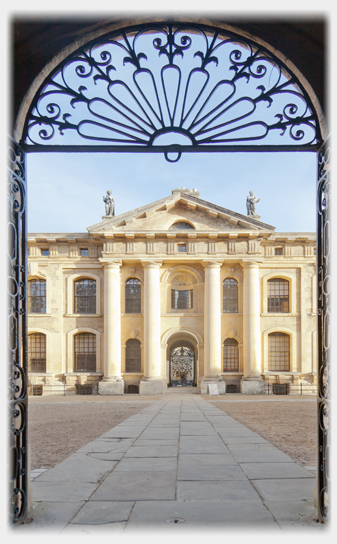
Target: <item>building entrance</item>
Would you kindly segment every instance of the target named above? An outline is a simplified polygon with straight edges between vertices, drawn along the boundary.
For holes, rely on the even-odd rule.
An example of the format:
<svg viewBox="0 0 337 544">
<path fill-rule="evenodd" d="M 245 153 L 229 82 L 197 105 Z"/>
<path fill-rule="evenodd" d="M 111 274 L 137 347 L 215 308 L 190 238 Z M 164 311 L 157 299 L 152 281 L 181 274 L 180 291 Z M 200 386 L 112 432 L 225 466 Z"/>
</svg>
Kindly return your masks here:
<svg viewBox="0 0 337 544">
<path fill-rule="evenodd" d="M 179 339 L 172 343 L 172 344 L 169 348 L 169 380 L 170 386 L 177 387 L 191 386 L 195 384 L 197 374 L 195 370 L 196 361 L 195 350 L 193 343 L 185 339 Z"/>
</svg>

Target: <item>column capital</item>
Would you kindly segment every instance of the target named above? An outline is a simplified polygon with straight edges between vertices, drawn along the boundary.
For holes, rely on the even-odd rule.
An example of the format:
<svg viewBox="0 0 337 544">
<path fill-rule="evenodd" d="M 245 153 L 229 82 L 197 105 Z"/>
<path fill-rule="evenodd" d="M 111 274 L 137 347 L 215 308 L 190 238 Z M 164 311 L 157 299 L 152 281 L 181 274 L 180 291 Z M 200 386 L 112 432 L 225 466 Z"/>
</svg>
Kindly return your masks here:
<svg viewBox="0 0 337 544">
<path fill-rule="evenodd" d="M 260 264 L 264 263 L 263 262 L 263 260 L 242 260 L 241 263 L 241 265 L 243 269 L 248 268 L 260 268 Z"/>
<path fill-rule="evenodd" d="M 104 269 L 110 268 L 111 269 L 120 269 L 122 265 L 122 261 L 121 259 L 105 258 L 99 258 L 99 260 L 101 263 Z"/>
<path fill-rule="evenodd" d="M 201 263 L 204 268 L 211 268 L 220 269 L 220 268 L 223 264 L 224 261 L 210 260 L 203 260 L 202 263 Z"/>
<path fill-rule="evenodd" d="M 152 268 L 160 268 L 162 265 L 162 261 L 160 260 L 142 260 L 140 261 L 144 269 Z"/>
</svg>

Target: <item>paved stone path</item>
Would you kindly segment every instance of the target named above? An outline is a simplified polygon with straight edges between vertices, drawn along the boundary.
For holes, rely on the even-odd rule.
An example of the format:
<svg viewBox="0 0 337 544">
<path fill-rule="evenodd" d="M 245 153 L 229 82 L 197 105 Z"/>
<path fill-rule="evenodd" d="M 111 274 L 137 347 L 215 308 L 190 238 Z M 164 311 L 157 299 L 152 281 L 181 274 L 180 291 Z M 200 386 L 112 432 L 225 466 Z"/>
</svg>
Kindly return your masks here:
<svg viewBox="0 0 337 544">
<path fill-rule="evenodd" d="M 314 471 L 307 470 L 260 436 L 197 395 L 176 394 L 164 397 L 86 445 L 55 467 L 46 471 L 36 471 L 32 483 L 34 505 L 28 516 L 34 520 L 15 529 L 29 533 L 49 529 L 62 534 L 74 533 L 91 534 L 100 531 L 116 531 L 125 534 L 140 528 L 179 531 L 204 527 L 216 529 L 267 529 L 278 533 L 300 527 L 323 531 L 325 527 L 315 522 L 314 494 L 315 480 Z"/>
</svg>

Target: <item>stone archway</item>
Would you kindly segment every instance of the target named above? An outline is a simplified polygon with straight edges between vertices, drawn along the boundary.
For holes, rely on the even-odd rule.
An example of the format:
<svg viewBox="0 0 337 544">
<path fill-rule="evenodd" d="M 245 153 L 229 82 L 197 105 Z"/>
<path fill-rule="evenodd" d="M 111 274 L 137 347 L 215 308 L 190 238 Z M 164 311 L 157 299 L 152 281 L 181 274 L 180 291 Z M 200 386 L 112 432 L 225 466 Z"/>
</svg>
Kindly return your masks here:
<svg viewBox="0 0 337 544">
<path fill-rule="evenodd" d="M 168 338 L 166 346 L 167 376 L 168 385 L 173 387 L 182 386 L 198 386 L 199 354 L 199 344 L 194 335 L 186 331 L 182 330 L 174 333 Z"/>
<path fill-rule="evenodd" d="M 49 62 L 45 67 L 45 59 L 39 69 L 38 75 L 29 89 L 28 86 L 22 90 L 25 96 L 20 103 L 20 112 L 15 111 L 16 117 L 14 137 L 18 143 L 24 144 L 22 136 L 27 120 L 28 111 L 39 88 L 58 63 L 62 62 L 69 53 L 75 51 L 78 46 L 93 38 L 106 32 L 107 28 L 99 28 L 99 30 L 91 28 L 88 39 L 87 35 L 74 45 L 69 45 L 67 42 L 67 46 L 61 53 L 57 49 L 55 57 L 49 56 Z M 298 47 L 299 53 L 296 53 L 296 46 L 292 51 L 293 40 L 289 39 L 289 45 L 290 49 L 289 54 L 284 55 L 280 55 L 278 50 L 271 47 L 270 49 L 278 58 L 282 60 L 292 74 L 298 77 L 305 91 L 305 94 L 309 96 L 311 100 L 319 122 L 323 139 L 326 137 L 326 126 L 320 103 L 312 89 L 311 85 L 314 79 L 319 79 L 315 76 L 307 80 L 302 74 L 297 66 L 297 62 L 302 54 L 301 47 Z M 22 179 L 24 176 L 24 155 L 21 150 L 15 144 L 15 162 L 15 170 L 16 174 L 11 178 L 12 188 L 11 202 L 13 206 L 12 216 L 22 214 L 23 227 L 20 229 L 25 233 L 25 221 L 23 212 L 24 208 L 24 189 L 20 189 L 23 184 Z M 19 342 L 11 348 L 14 354 L 16 367 L 16 376 L 24 376 L 25 368 L 25 364 L 21 362 L 21 351 L 15 347 L 18 345 L 25 344 L 25 326 L 23 321 L 23 327 L 16 329 L 18 320 L 16 318 L 20 311 L 23 316 L 25 311 L 24 302 L 20 302 L 13 310 L 13 330 L 15 330 Z M 325 179 L 326 175 L 322 169 L 326 170 L 325 163 L 330 162 L 323 152 L 319 158 L 321 181 L 319 187 L 320 191 L 318 194 L 318 213 L 322 216 L 327 214 L 328 190 L 328 186 Z M 17 289 L 14 290 L 13 300 L 20 295 L 22 301 L 24 301 L 24 288 L 26 280 L 24 267 L 17 264 L 13 257 L 11 262 L 17 271 L 13 283 L 22 286 L 22 293 Z M 322 334 L 320 340 L 320 345 L 319 349 L 321 364 L 319 371 L 322 376 L 322 384 L 325 376 L 328 372 L 327 365 L 327 357 L 326 353 L 329 346 L 323 345 L 324 334 Z M 13 413 L 21 412 L 25 414 L 26 399 L 24 390 L 22 395 L 13 395 L 12 406 L 19 410 L 13 410 Z M 323 422 L 323 413 L 329 410 L 328 401 L 325 402 L 325 398 L 328 394 L 328 388 L 324 383 L 324 387 L 322 385 L 324 401 L 321 406 L 320 414 L 320 418 L 323 434 L 327 434 L 327 427 Z M 23 437 L 21 442 L 16 438 L 15 450 L 20 459 L 21 451 L 25 451 L 26 439 L 23 429 L 20 435 Z M 15 517 L 15 521 L 21 522 L 24 518 L 25 512 L 25 507 L 16 509 Z M 16 225 L 13 221 L 13 228 L 10 222 L 10 228 L 16 247 L 21 247 L 21 239 L 16 240 Z M 328 257 L 326 257 L 322 270 L 321 285 L 327 284 L 326 277 L 326 269 L 328 265 Z M 323 236 L 323 244 L 319 242 L 318 253 L 323 255 L 323 250 L 326 251 L 329 244 Z M 322 482 L 319 482 L 319 490 L 325 493 L 326 478 L 324 472 Z M 226 23 L 217 21 L 215 25 L 218 28 L 224 29 L 231 28 Z M 26 489 L 26 476 L 25 481 L 16 482 L 16 489 Z M 241 31 L 234 27 L 235 32 L 243 36 L 247 36 L 247 28 Z M 110 27 L 114 29 L 123 27 L 124 22 L 118 22 Z M 263 36 L 263 39 L 258 39 L 258 43 L 263 44 L 269 41 L 268 36 Z M 326 515 L 320 504 L 320 515 L 325 519 Z M 323 292 L 327 302 L 324 306 L 324 312 L 329 301 L 327 293 Z M 274 36 L 281 36 L 285 33 L 284 32 L 274 32 Z M 32 61 L 25 63 L 29 70 L 31 70 Z M 279 49 L 283 49 L 287 44 L 281 44 Z M 54 115 L 55 111 L 48 110 L 50 115 Z M 322 450 L 324 455 L 326 446 L 325 442 Z M 315 56 L 313 55 L 312 62 L 307 63 L 310 65 L 314 62 Z M 319 227 L 318 234 L 324 229 Z M 325 457 L 321 462 L 325 466 Z M 50 40 L 51 44 L 53 41 L 57 44 L 57 40 Z M 26 48 L 28 50 L 31 55 L 31 48 Z M 259 35 L 259 29 L 254 32 Z M 323 331 L 323 326 L 318 328 Z M 248 25 L 242 24 L 243 28 Z M 307 58 L 306 54 L 301 56 Z M 17 173 L 23 171 L 22 175 Z M 210 21 L 205 21 L 208 25 Z M 248 27 L 248 31 L 253 30 Z M 24 240 L 22 245 L 23 249 L 24 247 Z M 12 383 L 9 387 L 14 387 Z M 276 48 L 279 44 L 275 43 Z M 41 134 L 45 136 L 46 132 Z M 23 306 L 19 308 L 19 304 Z M 22 253 L 24 256 L 24 249 Z"/>
</svg>

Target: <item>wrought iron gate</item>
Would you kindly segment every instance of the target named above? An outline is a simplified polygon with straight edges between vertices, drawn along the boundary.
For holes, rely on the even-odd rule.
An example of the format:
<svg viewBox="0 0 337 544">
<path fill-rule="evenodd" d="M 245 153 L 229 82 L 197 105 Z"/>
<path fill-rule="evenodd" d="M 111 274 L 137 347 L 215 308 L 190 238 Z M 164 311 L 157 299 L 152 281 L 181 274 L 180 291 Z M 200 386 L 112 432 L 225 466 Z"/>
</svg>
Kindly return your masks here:
<svg viewBox="0 0 337 544">
<path fill-rule="evenodd" d="M 281 151 L 318 150 L 322 142 L 320 125 L 315 108 L 300 81 L 279 58 L 252 40 L 230 31 L 200 24 L 171 22 L 136 25 L 100 36 L 71 54 L 47 77 L 32 101 L 26 117 L 20 147 L 13 140 L 9 146 L 8 191 L 9 214 L 8 221 L 8 287 L 9 305 L 8 324 L 10 432 L 10 499 L 12 523 L 17 524 L 24 519 L 27 509 L 28 478 L 27 467 L 27 340 L 26 293 L 27 258 L 26 253 L 26 196 L 24 152 L 68 151 L 125 152 L 163 152 L 169 162 L 176 162 L 184 152 Z M 329 416 L 330 287 L 329 212 L 330 184 L 327 169 L 330 151 L 327 143 L 319 153 L 317 247 L 318 258 L 319 440 L 319 516 L 322 521 L 327 519 L 328 484 Z M 226 67 L 219 60 L 219 52 L 227 49 Z M 194 64 L 189 66 L 184 62 L 189 54 Z"/>
<path fill-rule="evenodd" d="M 26 223 L 26 192 L 25 169 L 25 154 L 18 144 L 11 140 L 8 146 L 8 175 L 7 184 L 8 204 L 7 241 L 8 281 L 7 286 L 8 298 L 8 371 L 9 411 L 9 447 L 10 515 L 11 523 L 16 524 L 24 519 L 27 511 L 28 487 L 27 400 L 27 329 L 26 306 L 26 279 L 27 263 L 26 242 L 27 238 Z"/>
</svg>

